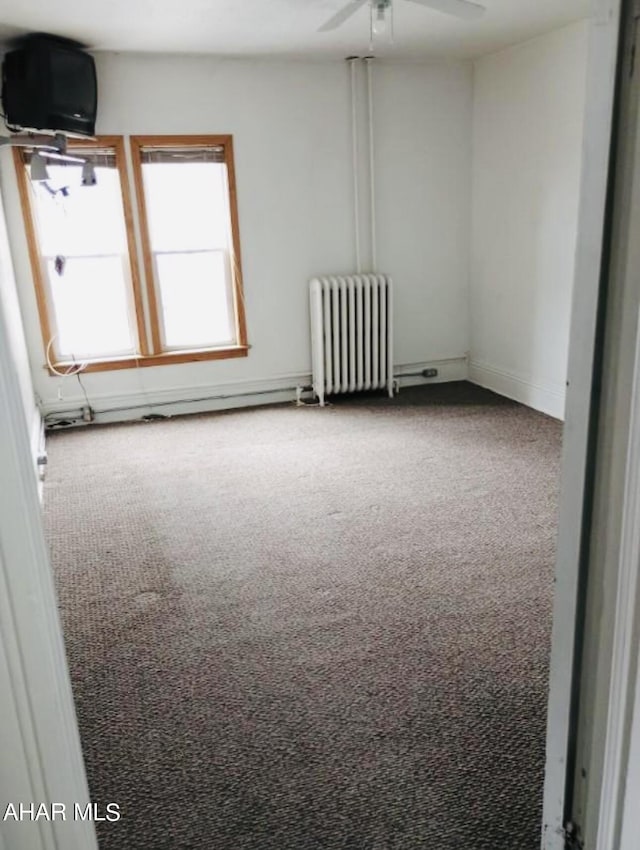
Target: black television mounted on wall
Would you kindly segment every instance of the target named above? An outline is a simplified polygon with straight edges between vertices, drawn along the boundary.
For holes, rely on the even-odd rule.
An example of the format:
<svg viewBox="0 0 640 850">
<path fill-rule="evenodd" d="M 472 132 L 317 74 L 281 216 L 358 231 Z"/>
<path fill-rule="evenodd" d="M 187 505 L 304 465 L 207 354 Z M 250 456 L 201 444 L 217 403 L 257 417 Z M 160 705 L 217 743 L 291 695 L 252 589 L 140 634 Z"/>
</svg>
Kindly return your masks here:
<svg viewBox="0 0 640 850">
<path fill-rule="evenodd" d="M 75 42 L 56 36 L 37 34 L 26 37 L 19 46 L 5 55 L 2 72 L 2 101 L 7 127 L 12 130 L 33 130 L 84 136 L 94 136 L 97 107 L 97 83 L 94 59 Z"/>
</svg>

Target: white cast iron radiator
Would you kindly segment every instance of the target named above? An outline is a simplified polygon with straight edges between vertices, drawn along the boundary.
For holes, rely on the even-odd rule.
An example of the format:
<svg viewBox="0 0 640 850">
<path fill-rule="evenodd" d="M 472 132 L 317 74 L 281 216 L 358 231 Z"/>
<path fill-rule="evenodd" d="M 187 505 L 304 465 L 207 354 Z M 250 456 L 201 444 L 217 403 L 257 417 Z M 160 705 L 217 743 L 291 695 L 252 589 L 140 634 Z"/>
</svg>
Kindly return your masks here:
<svg viewBox="0 0 640 850">
<path fill-rule="evenodd" d="M 310 283 L 310 301 L 313 381 L 313 390 L 322 406 L 328 394 L 387 388 L 389 397 L 393 397 L 393 312 L 392 281 L 387 275 L 359 274 L 348 276 L 329 276 L 314 278 Z"/>
</svg>

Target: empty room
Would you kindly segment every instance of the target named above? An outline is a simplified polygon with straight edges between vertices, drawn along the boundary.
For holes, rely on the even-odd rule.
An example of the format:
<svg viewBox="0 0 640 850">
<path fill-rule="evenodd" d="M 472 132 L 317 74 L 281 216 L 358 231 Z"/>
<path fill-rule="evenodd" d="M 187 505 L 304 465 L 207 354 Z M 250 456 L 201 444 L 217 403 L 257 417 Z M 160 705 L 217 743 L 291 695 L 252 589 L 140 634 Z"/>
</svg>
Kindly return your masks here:
<svg viewBox="0 0 640 850">
<path fill-rule="evenodd" d="M 592 4 L 586 0 L 392 0 L 157 3 L 152 9 L 121 1 L 86 10 L 69 0 L 24 0 L 19 9 L 0 2 L 3 67 L 1 300 L 39 496 L 81 747 L 91 810 L 81 821 L 103 850 L 143 848 L 434 850 L 533 850 L 540 847 L 563 426 L 580 215 Z"/>
</svg>

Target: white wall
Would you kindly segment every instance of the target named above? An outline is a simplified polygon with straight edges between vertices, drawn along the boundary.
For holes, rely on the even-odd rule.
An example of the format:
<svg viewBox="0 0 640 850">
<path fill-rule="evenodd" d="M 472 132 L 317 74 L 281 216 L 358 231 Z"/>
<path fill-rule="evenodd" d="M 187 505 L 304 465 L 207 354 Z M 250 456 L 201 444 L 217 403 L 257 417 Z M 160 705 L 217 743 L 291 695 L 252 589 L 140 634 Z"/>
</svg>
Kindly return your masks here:
<svg viewBox="0 0 640 850">
<path fill-rule="evenodd" d="M 140 403 L 291 386 L 310 377 L 310 356 L 307 283 L 314 274 L 355 271 L 348 66 L 343 62 L 288 62 L 116 54 L 97 56 L 99 88 L 98 133 L 232 133 L 234 137 L 242 254 L 250 355 L 244 359 L 90 374 L 83 377 L 92 404 L 98 409 Z M 451 367 L 443 363 L 443 375 L 465 377 L 468 328 L 465 304 L 468 277 L 472 73 L 470 64 L 390 65 L 379 63 L 375 71 L 379 238 L 379 270 L 394 275 L 396 290 L 397 365 L 427 364 L 439 359 L 458 358 Z M 36 387 L 47 410 L 68 408 L 83 402 L 76 380 L 51 378 L 43 369 L 44 357 L 12 162 L 3 163 L 5 197 L 21 298 L 27 320 L 27 336 Z M 364 138 L 361 155 L 368 156 Z"/>
<path fill-rule="evenodd" d="M 377 209 L 379 268 L 392 274 L 396 283 L 396 358 L 399 363 L 409 363 L 466 353 L 469 347 L 468 298 L 470 231 L 471 139 L 471 92 L 466 70 L 454 65 L 430 66 L 396 65 L 377 67 L 375 75 L 376 106 L 375 125 L 378 200 Z"/>
<path fill-rule="evenodd" d="M 23 326 L 23 322 L 18 299 L 10 246 L 8 240 L 4 208 L 0 198 L 0 309 L 6 325 L 13 368 L 18 378 L 26 428 L 28 432 L 34 462 L 39 448 L 40 432 L 40 415 L 36 405 Z"/>
<path fill-rule="evenodd" d="M 470 305 L 471 329 L 471 379 L 482 385 L 558 417 L 563 417 L 577 224 L 587 53 L 587 23 L 579 23 L 478 60 L 474 69 L 472 231 Z"/>
</svg>

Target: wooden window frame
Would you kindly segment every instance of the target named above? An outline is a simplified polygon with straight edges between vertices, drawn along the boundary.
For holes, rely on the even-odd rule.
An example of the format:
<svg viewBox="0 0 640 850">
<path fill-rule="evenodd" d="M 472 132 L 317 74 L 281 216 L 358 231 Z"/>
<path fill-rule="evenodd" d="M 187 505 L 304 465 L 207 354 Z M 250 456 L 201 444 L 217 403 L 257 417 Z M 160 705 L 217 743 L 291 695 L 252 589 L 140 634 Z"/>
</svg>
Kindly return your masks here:
<svg viewBox="0 0 640 850">
<path fill-rule="evenodd" d="M 83 364 L 82 372 L 100 372 L 132 368 L 180 364 L 243 357 L 247 356 L 249 348 L 247 341 L 242 281 L 239 229 L 232 136 L 134 136 L 130 138 L 134 182 L 140 221 L 140 242 L 145 270 L 148 313 L 151 331 L 151 342 L 148 337 L 142 286 L 137 259 L 138 255 L 124 137 L 107 135 L 88 139 L 69 139 L 67 148 L 70 154 L 93 148 L 114 148 L 119 176 L 131 281 L 133 306 L 140 354 L 91 360 Z M 192 350 L 162 351 L 158 315 L 158 305 L 148 231 L 139 149 L 143 145 L 220 146 L 224 148 L 228 177 L 232 243 L 232 284 L 238 345 Z M 14 148 L 13 153 L 41 331 L 44 350 L 51 348 L 49 361 L 44 364 L 52 376 L 78 364 L 58 357 L 52 339 L 52 326 L 49 287 L 45 278 L 27 172 L 21 149 Z"/>
<path fill-rule="evenodd" d="M 238 210 L 232 135 L 145 135 L 130 137 L 131 159 L 140 225 L 140 233 L 151 327 L 151 342 L 154 358 L 163 362 L 185 362 L 184 359 L 205 360 L 247 356 L 248 350 L 243 289 Z M 237 344 L 230 346 L 203 349 L 196 351 L 163 351 L 159 317 L 159 307 L 149 229 L 142 170 L 141 154 L 144 147 L 186 148 L 221 147 L 224 152 L 224 160 L 227 170 L 231 239 L 231 279 Z"/>
<path fill-rule="evenodd" d="M 116 165 L 119 178 L 131 283 L 132 295 L 139 349 L 143 358 L 148 351 L 148 347 L 142 297 L 142 290 L 137 260 L 133 221 L 133 213 L 127 176 L 124 140 L 121 136 L 100 136 L 90 139 L 69 139 L 67 148 L 70 154 L 98 148 L 111 148 L 115 151 Z M 28 177 L 22 150 L 14 147 L 13 153 L 17 174 L 18 187 L 26 233 L 44 349 L 51 347 L 50 359 L 56 370 L 63 370 L 75 364 L 57 356 L 55 344 L 51 342 L 53 338 L 49 287 L 43 266 Z M 139 358 L 127 356 L 110 359 L 98 359 L 87 362 L 82 371 L 86 372 L 104 368 L 109 363 L 122 363 L 126 360 L 134 361 Z M 50 373 L 55 374 L 47 363 Z"/>
</svg>

